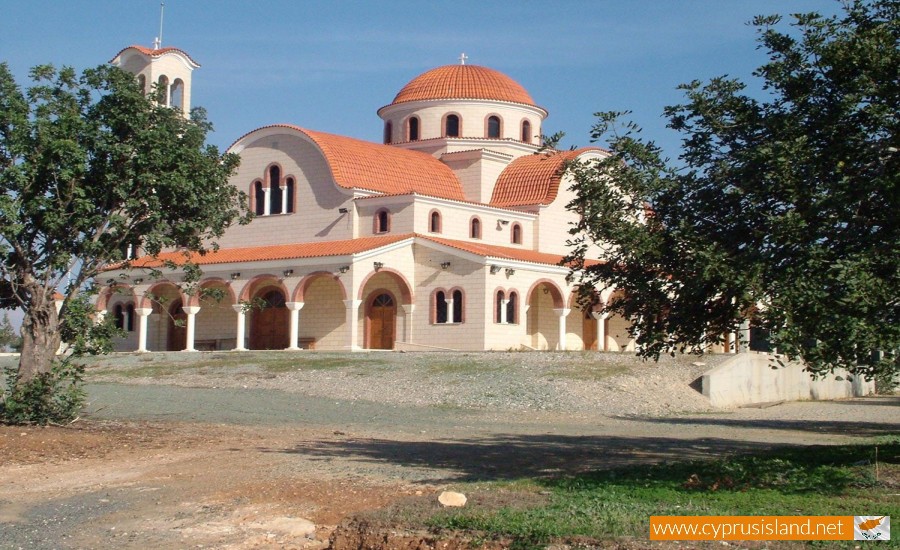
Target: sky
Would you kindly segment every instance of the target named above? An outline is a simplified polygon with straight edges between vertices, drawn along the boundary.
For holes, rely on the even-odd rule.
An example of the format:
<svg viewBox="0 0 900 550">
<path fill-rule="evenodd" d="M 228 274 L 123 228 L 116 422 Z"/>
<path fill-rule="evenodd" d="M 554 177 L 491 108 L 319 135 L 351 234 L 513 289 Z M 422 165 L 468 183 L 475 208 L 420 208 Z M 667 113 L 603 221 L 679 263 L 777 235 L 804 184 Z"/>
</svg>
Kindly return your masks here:
<svg viewBox="0 0 900 550">
<path fill-rule="evenodd" d="M 727 74 L 759 87 L 751 72 L 766 61 L 765 53 L 756 48 L 756 30 L 747 23 L 756 15 L 816 11 L 827 14 L 840 12 L 837 0 L 606 0 L 557 2 L 465 0 L 444 1 L 165 0 L 161 45 L 181 48 L 202 66 L 193 73 L 192 104 L 205 107 L 215 128 L 208 140 L 224 150 L 239 137 L 263 125 L 282 123 L 379 142 L 383 126 L 376 113 L 410 80 L 433 67 L 457 63 L 461 52 L 468 56 L 467 63 L 493 68 L 517 80 L 550 115 L 543 125 L 544 133 L 566 132 L 562 147 L 590 145 L 590 131 L 598 111 L 633 111 L 629 118 L 644 128 L 643 137 L 655 141 L 671 158 L 677 158 L 680 136 L 667 129 L 662 110 L 683 100 L 678 84 Z M 7 62 L 20 85 L 27 86 L 29 68 L 39 64 L 68 65 L 80 70 L 107 62 L 128 45 L 151 46 L 160 29 L 160 0 L 0 0 L 0 62 Z"/>
</svg>

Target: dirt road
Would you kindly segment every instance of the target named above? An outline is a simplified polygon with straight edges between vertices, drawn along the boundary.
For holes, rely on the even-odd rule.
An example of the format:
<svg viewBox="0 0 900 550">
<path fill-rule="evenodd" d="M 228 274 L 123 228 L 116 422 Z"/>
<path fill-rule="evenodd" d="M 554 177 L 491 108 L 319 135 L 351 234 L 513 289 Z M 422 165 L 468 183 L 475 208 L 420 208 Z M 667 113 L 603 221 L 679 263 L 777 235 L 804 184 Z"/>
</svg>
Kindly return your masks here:
<svg viewBox="0 0 900 550">
<path fill-rule="evenodd" d="M 402 405 L 363 400 L 336 400 L 270 389 L 206 388 L 106 383 L 88 385 L 91 413 L 69 428 L 0 428 L 0 548 L 322 548 L 334 524 L 351 512 L 383 506 L 398 499 L 433 493 L 455 484 L 544 474 L 549 475 L 648 461 L 677 460 L 757 449 L 774 445 L 806 445 L 845 442 L 859 436 L 900 432 L 900 398 L 888 397 L 826 403 L 797 403 L 711 414 L 659 417 L 624 417 L 540 411 L 521 411 Z"/>
</svg>

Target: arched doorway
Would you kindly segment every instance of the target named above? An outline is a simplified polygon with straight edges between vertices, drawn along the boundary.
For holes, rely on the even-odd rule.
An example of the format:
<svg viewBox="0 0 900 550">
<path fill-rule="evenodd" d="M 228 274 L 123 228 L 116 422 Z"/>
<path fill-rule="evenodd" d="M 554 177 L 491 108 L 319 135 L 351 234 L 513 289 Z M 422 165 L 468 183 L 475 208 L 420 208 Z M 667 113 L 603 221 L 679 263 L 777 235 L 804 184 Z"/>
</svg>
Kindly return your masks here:
<svg viewBox="0 0 900 550">
<path fill-rule="evenodd" d="M 250 349 L 259 350 L 286 349 L 289 345 L 289 312 L 285 304 L 284 294 L 279 289 L 270 289 L 259 298 L 261 301 L 260 305 L 261 309 L 254 310 L 251 321 L 250 340 Z"/>
<path fill-rule="evenodd" d="M 168 317 L 169 321 L 167 343 L 166 351 L 183 351 L 186 347 L 186 341 L 187 332 L 186 323 L 187 315 L 183 310 L 183 302 L 179 299 L 172 303 L 168 310 Z"/>
<path fill-rule="evenodd" d="M 375 292 L 367 307 L 368 347 L 372 349 L 393 349 L 394 343 L 396 320 L 396 303 L 393 297 L 387 292 Z"/>
</svg>

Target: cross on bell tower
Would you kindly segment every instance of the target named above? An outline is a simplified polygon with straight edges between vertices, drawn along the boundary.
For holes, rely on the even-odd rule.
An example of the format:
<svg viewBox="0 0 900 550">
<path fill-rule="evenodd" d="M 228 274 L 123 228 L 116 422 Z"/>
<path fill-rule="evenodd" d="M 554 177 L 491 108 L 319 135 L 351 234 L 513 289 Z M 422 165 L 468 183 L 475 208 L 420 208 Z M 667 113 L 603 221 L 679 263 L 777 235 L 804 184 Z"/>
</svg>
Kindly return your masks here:
<svg viewBox="0 0 900 550">
<path fill-rule="evenodd" d="M 465 53 L 461 53 L 460 58 L 459 56 L 460 65 L 465 65 L 465 61 L 469 58 L 468 57 Z"/>
</svg>

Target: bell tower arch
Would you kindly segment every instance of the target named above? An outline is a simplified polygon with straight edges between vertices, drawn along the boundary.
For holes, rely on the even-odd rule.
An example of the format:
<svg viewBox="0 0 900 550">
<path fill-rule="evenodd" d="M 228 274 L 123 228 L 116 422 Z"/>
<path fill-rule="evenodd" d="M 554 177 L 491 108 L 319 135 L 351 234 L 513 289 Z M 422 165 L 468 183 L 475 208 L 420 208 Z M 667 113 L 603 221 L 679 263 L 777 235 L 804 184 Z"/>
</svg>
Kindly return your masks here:
<svg viewBox="0 0 900 550">
<path fill-rule="evenodd" d="M 135 75 L 147 94 L 156 88 L 166 90 L 162 102 L 166 105 L 181 110 L 184 116 L 189 116 L 191 105 L 191 76 L 194 69 L 201 66 L 180 48 L 170 47 L 152 49 L 136 45 L 132 45 L 121 50 L 110 62 L 112 64 Z"/>
</svg>

